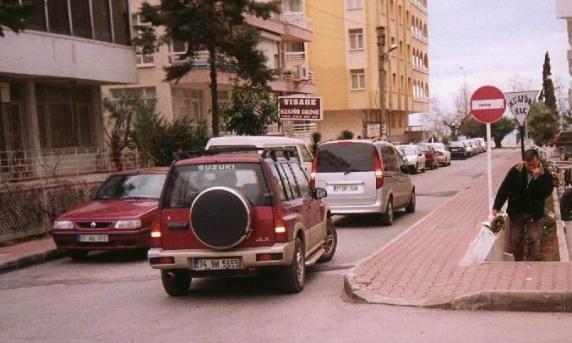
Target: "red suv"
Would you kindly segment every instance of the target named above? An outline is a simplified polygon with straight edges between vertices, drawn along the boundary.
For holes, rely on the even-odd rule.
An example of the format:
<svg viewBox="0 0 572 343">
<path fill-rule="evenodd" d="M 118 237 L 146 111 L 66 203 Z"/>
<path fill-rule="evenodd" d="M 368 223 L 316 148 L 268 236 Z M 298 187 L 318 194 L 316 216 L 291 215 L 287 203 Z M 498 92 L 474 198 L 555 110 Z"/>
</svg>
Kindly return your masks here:
<svg viewBox="0 0 572 343">
<path fill-rule="evenodd" d="M 175 162 L 171 167 L 160 203 L 159 220 L 152 229 L 151 238 L 152 247 L 148 254 L 151 267 L 160 270 L 165 291 L 171 296 L 179 296 L 188 292 L 192 277 L 252 275 L 263 269 L 276 269 L 281 279 L 281 285 L 286 292 L 294 293 L 303 290 L 305 278 L 305 267 L 317 261 L 328 261 L 333 257 L 337 243 L 337 235 L 327 207 L 320 199 L 327 195 L 324 189 L 312 190 L 301 166 L 286 150 L 271 148 L 271 150 L 224 152 L 210 156 L 197 157 Z"/>
<path fill-rule="evenodd" d="M 51 233 L 58 249 L 64 250 L 75 260 L 84 258 L 90 251 L 99 250 L 148 249 L 150 245 L 150 227 L 155 222 L 158 209 L 158 203 L 166 176 L 168 168 L 152 168 L 146 169 L 124 171 L 112 175 L 98 188 L 89 201 L 61 215 L 54 221 Z"/>
<path fill-rule="evenodd" d="M 423 152 L 425 156 L 425 162 L 426 168 L 435 169 L 437 169 L 439 166 L 438 158 L 436 150 L 430 144 L 424 143 L 417 144 Z"/>
</svg>

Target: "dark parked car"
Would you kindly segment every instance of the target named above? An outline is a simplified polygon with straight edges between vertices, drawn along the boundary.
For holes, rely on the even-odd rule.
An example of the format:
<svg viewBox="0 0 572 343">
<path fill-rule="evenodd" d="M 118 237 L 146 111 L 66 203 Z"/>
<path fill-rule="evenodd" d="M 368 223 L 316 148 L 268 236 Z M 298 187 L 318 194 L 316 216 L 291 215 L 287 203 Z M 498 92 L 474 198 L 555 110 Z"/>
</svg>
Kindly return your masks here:
<svg viewBox="0 0 572 343">
<path fill-rule="evenodd" d="M 450 143 L 449 141 L 447 148 L 451 153 L 451 158 L 456 159 L 466 159 L 466 158 L 471 156 L 469 150 L 468 150 L 466 145 L 461 141 L 451 141 Z"/>
<path fill-rule="evenodd" d="M 97 190 L 89 201 L 57 217 L 53 224 L 51 234 L 58 248 L 66 251 L 75 260 L 84 258 L 90 251 L 105 250 L 147 249 L 150 245 L 150 228 L 157 217 L 158 203 L 168 168 L 153 168 L 151 169 L 131 170 L 117 173 L 110 176 Z"/>
</svg>

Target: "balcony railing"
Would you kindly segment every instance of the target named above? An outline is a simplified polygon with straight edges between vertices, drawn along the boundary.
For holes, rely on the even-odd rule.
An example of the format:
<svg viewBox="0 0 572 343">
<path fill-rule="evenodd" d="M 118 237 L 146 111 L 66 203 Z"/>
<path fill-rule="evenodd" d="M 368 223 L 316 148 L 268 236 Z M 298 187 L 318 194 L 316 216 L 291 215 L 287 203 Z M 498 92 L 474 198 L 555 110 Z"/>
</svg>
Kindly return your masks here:
<svg viewBox="0 0 572 343">
<path fill-rule="evenodd" d="M 280 20 L 293 25 L 303 28 L 307 29 L 309 25 L 309 21 L 307 17 L 305 16 L 303 12 L 294 12 L 286 10 L 280 14 Z"/>
</svg>

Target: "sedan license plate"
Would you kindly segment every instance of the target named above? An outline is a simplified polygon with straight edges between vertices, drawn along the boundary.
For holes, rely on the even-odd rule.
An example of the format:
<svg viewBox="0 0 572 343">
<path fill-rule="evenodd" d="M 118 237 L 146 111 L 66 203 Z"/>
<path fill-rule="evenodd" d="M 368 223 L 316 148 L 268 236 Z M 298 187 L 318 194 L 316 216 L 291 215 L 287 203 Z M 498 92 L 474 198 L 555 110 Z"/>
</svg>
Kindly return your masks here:
<svg viewBox="0 0 572 343">
<path fill-rule="evenodd" d="M 85 234 L 81 234 L 77 236 L 77 240 L 80 242 L 109 242 L 109 238 L 107 234 L 89 235 Z"/>
<path fill-rule="evenodd" d="M 216 270 L 236 270 L 241 268 L 240 258 L 220 258 L 216 259 L 202 258 L 193 259 L 193 269 L 201 271 Z"/>
<path fill-rule="evenodd" d="M 355 192 L 359 191 L 359 186 L 357 185 L 334 185 L 333 187 L 333 191 L 336 192 Z"/>
</svg>

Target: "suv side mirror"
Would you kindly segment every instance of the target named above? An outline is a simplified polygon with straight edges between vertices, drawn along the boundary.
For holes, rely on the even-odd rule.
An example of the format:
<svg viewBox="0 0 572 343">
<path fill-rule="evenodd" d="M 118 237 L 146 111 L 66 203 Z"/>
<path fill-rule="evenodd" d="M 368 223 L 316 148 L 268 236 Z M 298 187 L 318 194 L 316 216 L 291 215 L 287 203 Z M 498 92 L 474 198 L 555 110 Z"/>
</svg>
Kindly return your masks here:
<svg viewBox="0 0 572 343">
<path fill-rule="evenodd" d="M 321 188 L 317 188 L 313 190 L 312 190 L 314 198 L 320 200 L 318 199 L 326 198 L 327 196 L 327 192 L 325 189 Z"/>
</svg>

